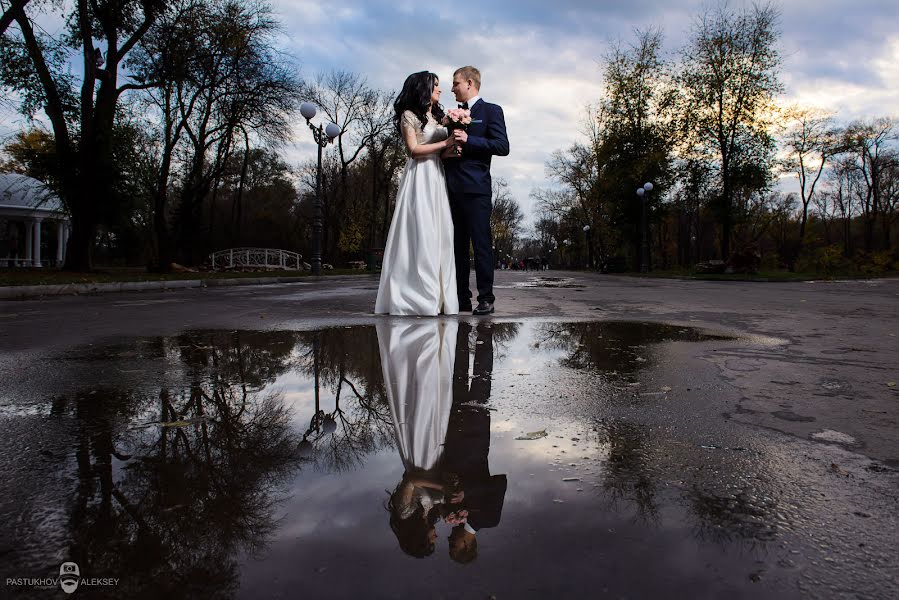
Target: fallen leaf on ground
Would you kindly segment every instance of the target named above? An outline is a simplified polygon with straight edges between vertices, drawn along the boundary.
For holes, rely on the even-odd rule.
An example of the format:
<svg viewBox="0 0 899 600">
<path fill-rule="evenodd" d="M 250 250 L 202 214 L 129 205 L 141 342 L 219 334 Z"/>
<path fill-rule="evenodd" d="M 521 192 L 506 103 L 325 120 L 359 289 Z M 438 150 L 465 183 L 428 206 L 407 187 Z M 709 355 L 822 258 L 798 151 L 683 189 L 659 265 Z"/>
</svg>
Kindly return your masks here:
<svg viewBox="0 0 899 600">
<path fill-rule="evenodd" d="M 544 429 L 539 431 L 526 433 L 515 438 L 517 440 L 535 440 L 543 438 L 548 435 Z"/>
</svg>

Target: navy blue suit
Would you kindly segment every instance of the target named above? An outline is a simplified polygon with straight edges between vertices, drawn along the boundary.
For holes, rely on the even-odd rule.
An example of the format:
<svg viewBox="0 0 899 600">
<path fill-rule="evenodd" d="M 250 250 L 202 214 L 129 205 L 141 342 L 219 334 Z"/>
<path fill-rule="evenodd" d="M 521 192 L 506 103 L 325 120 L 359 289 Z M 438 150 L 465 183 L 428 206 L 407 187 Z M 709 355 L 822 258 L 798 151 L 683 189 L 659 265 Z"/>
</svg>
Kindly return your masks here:
<svg viewBox="0 0 899 600">
<path fill-rule="evenodd" d="M 456 346 L 452 409 L 445 439 L 443 469 L 458 476 L 465 495 L 460 506 L 452 506 L 453 510 L 463 508 L 469 511 L 467 522 L 475 530 L 497 526 L 500 522 L 507 486 L 507 475 L 491 475 L 489 467 L 490 427 L 491 417 L 487 405 L 490 399 L 493 362 L 493 329 L 490 324 L 480 323 L 477 327 L 477 337 L 472 378 L 469 385 L 469 335 L 472 325 L 460 321 Z"/>
<path fill-rule="evenodd" d="M 460 158 L 447 158 L 444 162 L 451 211 L 454 227 L 454 246 L 458 295 L 460 307 L 471 305 L 469 247 L 474 246 L 474 262 L 478 292 L 477 300 L 494 303 L 493 286 L 493 275 L 494 263 L 490 222 L 492 210 L 492 182 L 490 172 L 492 155 L 507 156 L 510 150 L 502 107 L 479 100 L 470 108 L 473 121 L 467 129 L 468 139 Z"/>
</svg>

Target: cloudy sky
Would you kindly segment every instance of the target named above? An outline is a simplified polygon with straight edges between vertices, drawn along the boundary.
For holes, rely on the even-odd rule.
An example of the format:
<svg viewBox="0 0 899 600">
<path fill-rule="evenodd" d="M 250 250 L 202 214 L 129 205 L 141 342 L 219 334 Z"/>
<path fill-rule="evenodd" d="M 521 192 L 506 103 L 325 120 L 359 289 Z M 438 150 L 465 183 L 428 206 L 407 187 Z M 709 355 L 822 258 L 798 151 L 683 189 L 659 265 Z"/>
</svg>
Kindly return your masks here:
<svg viewBox="0 0 899 600">
<path fill-rule="evenodd" d="M 482 97 L 504 107 L 512 151 L 509 157 L 494 159 L 493 174 L 507 179 L 527 214 L 533 207 L 528 195 L 532 188 L 547 185 L 543 166 L 550 153 L 579 139 L 585 106 L 600 97 L 602 83 L 600 62 L 612 41 L 632 41 L 634 29 L 662 28 L 668 52 L 674 53 L 685 44 L 695 17 L 710 3 L 693 0 L 558 0 L 551 2 L 531 0 L 463 1 L 448 3 L 340 0 L 317 2 L 310 0 L 279 0 L 274 4 L 285 25 L 285 44 L 300 63 L 304 77 L 325 69 L 346 69 L 365 74 L 372 86 L 397 90 L 409 73 L 429 68 L 448 83 L 456 66 L 475 64 L 482 72 Z M 786 0 L 780 4 L 785 102 L 798 102 L 833 110 L 844 120 L 866 116 L 899 115 L 899 3 L 895 0 Z M 293 151 L 299 156 L 313 156 L 312 142 L 299 139 Z M 452 96 L 445 88 L 444 105 L 452 104 Z M 738 0 L 730 6 L 744 6 Z"/>
<path fill-rule="evenodd" d="M 653 26 L 663 29 L 667 50 L 673 54 L 686 43 L 694 18 L 711 2 L 698 0 L 550 0 L 460 0 L 450 3 L 397 0 L 270 0 L 283 25 L 282 45 L 307 79 L 324 70 L 340 69 L 362 73 L 375 88 L 398 90 L 408 73 L 428 69 L 438 74 L 444 83 L 444 106 L 453 103 L 448 84 L 455 68 L 470 63 L 482 70 L 482 97 L 504 107 L 511 146 L 511 156 L 494 159 L 493 174 L 507 179 L 526 214 L 532 211 L 531 188 L 547 185 L 543 165 L 552 152 L 578 140 L 585 106 L 598 98 L 602 87 L 600 60 L 613 40 L 632 41 L 634 30 Z M 843 121 L 866 116 L 899 115 L 899 2 L 895 0 L 782 0 L 781 11 L 784 100 L 834 110 Z M 314 157 L 314 146 L 305 127 L 297 127 L 296 142 L 286 149 L 291 163 Z M 6 110 L 0 117 L 0 134 L 21 125 Z M 730 0 L 733 7 L 745 6 L 740 0 Z"/>
</svg>

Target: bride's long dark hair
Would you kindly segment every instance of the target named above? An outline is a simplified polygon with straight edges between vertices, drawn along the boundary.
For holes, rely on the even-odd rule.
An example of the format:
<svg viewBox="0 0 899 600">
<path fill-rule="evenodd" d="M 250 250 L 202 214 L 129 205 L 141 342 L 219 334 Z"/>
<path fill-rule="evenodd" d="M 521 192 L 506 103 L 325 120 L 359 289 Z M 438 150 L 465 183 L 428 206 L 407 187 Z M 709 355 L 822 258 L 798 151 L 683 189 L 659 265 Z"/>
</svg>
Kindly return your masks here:
<svg viewBox="0 0 899 600">
<path fill-rule="evenodd" d="M 397 131 L 399 131 L 403 112 L 408 110 L 414 113 L 419 119 L 423 128 L 427 121 L 427 114 L 429 107 L 434 118 L 439 122 L 444 116 L 443 107 L 438 103 L 431 107 L 431 95 L 439 80 L 436 74 L 426 71 L 422 71 L 408 76 L 405 81 L 402 90 L 394 103 L 395 116 L 394 121 Z"/>
</svg>

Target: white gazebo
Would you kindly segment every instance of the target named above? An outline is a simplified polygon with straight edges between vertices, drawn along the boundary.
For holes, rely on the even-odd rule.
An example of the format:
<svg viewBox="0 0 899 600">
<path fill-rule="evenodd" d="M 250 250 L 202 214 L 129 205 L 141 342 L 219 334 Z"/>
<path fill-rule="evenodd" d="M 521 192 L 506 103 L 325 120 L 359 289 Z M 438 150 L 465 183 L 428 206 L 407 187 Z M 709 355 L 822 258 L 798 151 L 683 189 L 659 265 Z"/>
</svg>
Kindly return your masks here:
<svg viewBox="0 0 899 600">
<path fill-rule="evenodd" d="M 6 224 L 0 232 L 0 239 L 5 238 L 4 246 L 0 246 L 0 266 L 40 267 L 44 265 L 41 254 L 42 225 L 43 221 L 54 221 L 56 225 L 56 254 L 55 265 L 60 266 L 64 263 L 66 249 L 70 228 L 68 218 L 58 197 L 50 191 L 45 184 L 31 177 L 14 173 L 0 173 L 0 221 Z M 21 239 L 21 223 L 24 227 L 24 244 Z"/>
</svg>

